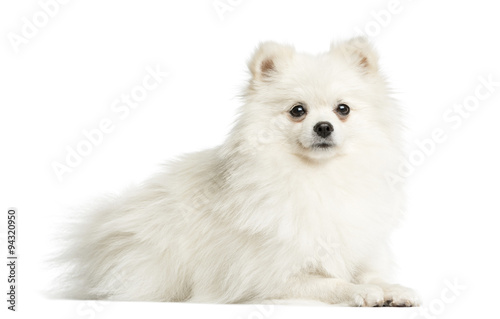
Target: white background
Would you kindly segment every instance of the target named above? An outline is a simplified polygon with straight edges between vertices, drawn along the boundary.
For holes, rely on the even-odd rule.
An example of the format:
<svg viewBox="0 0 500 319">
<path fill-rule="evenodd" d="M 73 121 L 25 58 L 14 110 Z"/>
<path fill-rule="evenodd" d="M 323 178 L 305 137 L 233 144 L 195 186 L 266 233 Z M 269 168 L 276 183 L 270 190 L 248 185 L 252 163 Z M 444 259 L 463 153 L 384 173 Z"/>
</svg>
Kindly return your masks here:
<svg viewBox="0 0 500 319">
<path fill-rule="evenodd" d="M 127 317 L 160 318 L 174 317 L 245 318 L 353 317 L 388 318 L 455 318 L 484 317 L 498 309 L 499 288 L 498 227 L 500 178 L 499 151 L 500 89 L 498 85 L 480 100 L 474 96 L 482 78 L 500 82 L 499 10 L 493 1 L 419 1 L 401 0 L 397 6 L 388 0 L 372 1 L 218 1 L 232 7 L 221 15 L 214 7 L 214 0 L 194 1 L 76 1 L 60 4 L 56 13 L 45 21 L 38 1 L 4 1 L 0 6 L 0 142 L 0 195 L 2 256 L 6 251 L 5 224 L 7 208 L 13 206 L 19 210 L 19 279 L 18 312 L 12 317 L 95 318 Z M 433 130 L 442 129 L 447 139 L 425 155 L 414 153 L 412 172 L 408 174 L 408 212 L 406 221 L 395 234 L 393 245 L 399 266 L 400 282 L 419 290 L 425 302 L 421 309 L 370 309 L 282 306 L 271 309 L 237 305 L 204 305 L 153 303 L 116 303 L 46 300 L 37 292 L 47 285 L 41 262 L 57 244 L 51 239 L 60 229 L 58 221 L 103 193 L 118 191 L 147 177 L 158 169 L 159 164 L 180 154 L 215 146 L 223 141 L 241 101 L 238 96 L 248 77 L 246 62 L 259 41 L 270 40 L 293 43 L 299 50 L 314 52 L 326 51 L 331 40 L 345 39 L 365 30 L 380 52 L 382 66 L 407 114 L 409 150 L 419 152 L 417 142 L 432 137 Z M 109 118 L 115 127 L 72 171 L 59 180 L 52 167 L 54 162 L 64 163 L 69 149 L 86 139 L 81 131 L 95 129 L 103 118 Z M 131 92 L 147 74 L 146 68 L 158 66 L 170 75 L 122 120 L 111 108 L 112 101 Z M 462 121 L 454 126 L 444 118 L 456 104 L 479 102 L 474 111 L 467 111 Z M 17 47 L 11 42 L 35 16 L 40 19 L 38 32 Z M 461 288 L 454 293 L 446 287 L 456 280 Z M 6 299 L 6 278 L 1 280 L 2 301 Z M 7 303 L 1 302 L 1 313 L 7 313 Z M 2 266 L 2 279 L 7 276 L 7 268 Z M 198 128 L 196 132 L 186 130 L 186 126 Z"/>
</svg>

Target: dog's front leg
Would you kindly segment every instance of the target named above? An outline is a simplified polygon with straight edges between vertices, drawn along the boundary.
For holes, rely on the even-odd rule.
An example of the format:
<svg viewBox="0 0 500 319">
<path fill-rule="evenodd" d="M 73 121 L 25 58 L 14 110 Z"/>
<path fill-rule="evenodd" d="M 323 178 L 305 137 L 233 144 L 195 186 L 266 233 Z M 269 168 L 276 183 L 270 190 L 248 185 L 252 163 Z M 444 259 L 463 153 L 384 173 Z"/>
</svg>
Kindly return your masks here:
<svg viewBox="0 0 500 319">
<path fill-rule="evenodd" d="M 384 293 L 383 289 L 376 285 L 366 284 L 354 284 L 341 279 L 321 277 L 319 276 L 304 276 L 306 277 L 295 278 L 290 280 L 286 291 L 282 298 L 287 299 L 303 299 L 318 300 L 326 303 L 335 304 L 341 304 L 351 306 L 382 306 L 384 303 Z"/>
</svg>

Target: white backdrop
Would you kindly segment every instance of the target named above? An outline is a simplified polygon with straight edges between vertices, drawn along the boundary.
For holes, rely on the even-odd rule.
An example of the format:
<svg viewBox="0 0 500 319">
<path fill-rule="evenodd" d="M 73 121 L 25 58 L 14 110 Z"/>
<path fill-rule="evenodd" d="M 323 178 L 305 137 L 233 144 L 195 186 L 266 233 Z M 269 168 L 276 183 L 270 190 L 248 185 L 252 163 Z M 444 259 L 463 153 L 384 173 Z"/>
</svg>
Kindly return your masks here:
<svg viewBox="0 0 500 319">
<path fill-rule="evenodd" d="M 486 316 L 496 308 L 500 284 L 498 250 L 499 236 L 498 225 L 500 180 L 498 131 L 500 91 L 499 11 L 493 1 L 426 1 L 422 0 L 322 1 L 207 0 L 201 1 L 117 1 L 25 0 L 0 3 L 1 38 L 0 47 L 0 154 L 1 250 L 6 251 L 6 219 L 8 207 L 17 207 L 19 215 L 18 262 L 18 313 L 12 314 L 3 301 L 1 313 L 23 318 L 38 316 L 58 318 L 167 317 L 252 318 L 346 317 L 397 318 L 464 318 Z M 247 78 L 246 61 L 259 41 L 270 40 L 292 43 L 300 50 L 314 52 L 328 50 L 330 40 L 344 39 L 360 33 L 370 37 L 381 54 L 381 63 L 407 114 L 409 159 L 400 173 L 408 180 L 408 217 L 395 235 L 393 244 L 398 263 L 401 283 L 416 288 L 423 296 L 424 306 L 418 309 L 365 309 L 318 307 L 273 307 L 144 303 L 115 303 L 45 300 L 38 291 L 47 283 L 40 263 L 55 246 L 52 236 L 59 231 L 57 221 L 103 193 L 119 191 L 130 184 L 143 180 L 158 169 L 159 164 L 182 153 L 204 149 L 222 143 L 229 129 L 240 101 L 237 97 Z M 2 267 L 1 292 L 7 291 L 7 267 Z M 184 130 L 187 123 L 198 128 L 198 133 Z"/>
</svg>

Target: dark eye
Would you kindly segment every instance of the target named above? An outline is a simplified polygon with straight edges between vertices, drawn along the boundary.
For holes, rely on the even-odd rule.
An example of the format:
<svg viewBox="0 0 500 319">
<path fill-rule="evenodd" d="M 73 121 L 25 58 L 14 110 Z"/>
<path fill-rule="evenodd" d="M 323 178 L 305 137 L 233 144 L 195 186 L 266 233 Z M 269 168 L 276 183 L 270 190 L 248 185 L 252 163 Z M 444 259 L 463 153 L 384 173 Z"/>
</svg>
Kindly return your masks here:
<svg viewBox="0 0 500 319">
<path fill-rule="evenodd" d="M 291 116 L 297 118 L 302 117 L 306 112 L 304 106 L 299 104 L 299 105 L 294 106 L 290 111 Z"/>
<path fill-rule="evenodd" d="M 336 112 L 343 116 L 347 116 L 350 112 L 350 109 L 348 105 L 344 104 L 339 104 L 337 107 Z"/>
</svg>

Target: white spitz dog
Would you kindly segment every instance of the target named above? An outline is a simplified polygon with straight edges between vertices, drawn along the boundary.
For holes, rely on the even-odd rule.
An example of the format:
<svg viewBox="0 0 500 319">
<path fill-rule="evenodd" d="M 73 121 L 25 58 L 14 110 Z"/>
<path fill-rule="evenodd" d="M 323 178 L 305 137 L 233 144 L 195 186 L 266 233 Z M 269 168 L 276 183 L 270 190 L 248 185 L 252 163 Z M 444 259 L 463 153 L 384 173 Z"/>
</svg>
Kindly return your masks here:
<svg viewBox="0 0 500 319">
<path fill-rule="evenodd" d="M 260 44 L 249 63 L 251 75 L 238 119 L 224 144 L 215 148 L 187 155 L 168 165 L 167 169 L 142 185 L 97 207 L 74 232 L 70 251 L 64 258 L 72 264 L 68 285 L 71 291 L 68 297 L 122 300 L 175 301 L 214 303 L 251 303 L 298 300 L 355 306 L 415 306 L 420 302 L 413 290 L 391 283 L 392 266 L 387 242 L 400 217 L 403 201 L 401 190 L 391 188 L 385 177 L 398 163 L 401 155 L 400 110 L 391 98 L 384 78 L 379 71 L 377 54 L 365 39 L 356 39 L 332 45 L 328 52 L 317 55 L 296 52 L 293 47 L 270 42 Z"/>
</svg>

